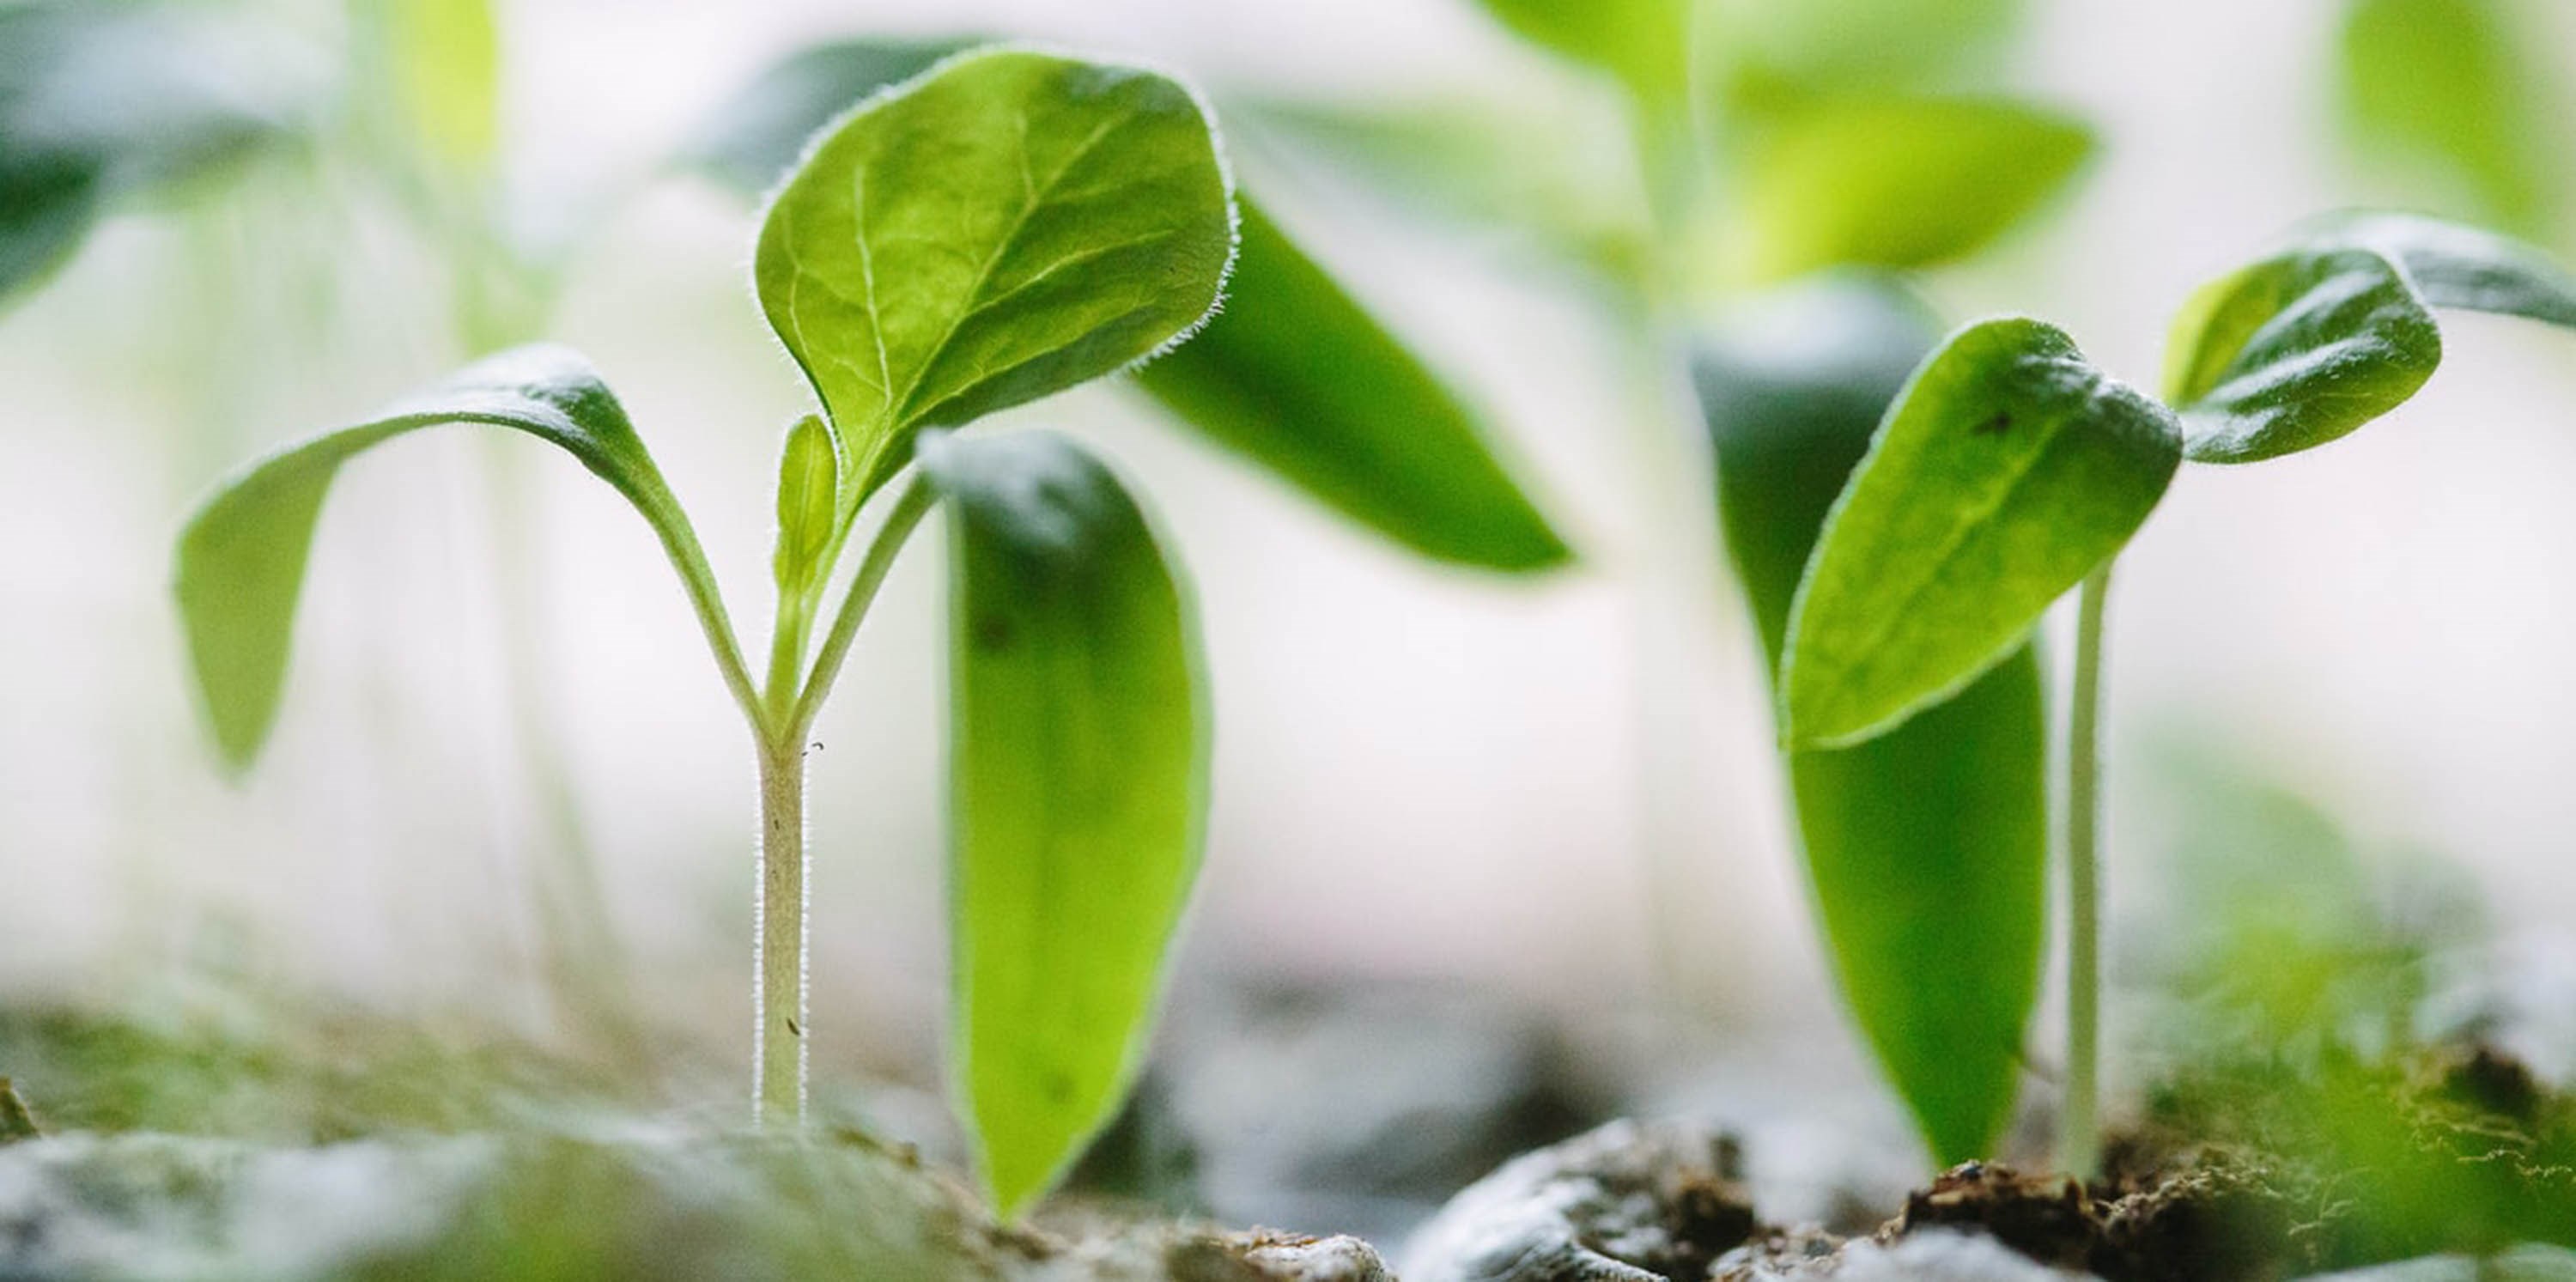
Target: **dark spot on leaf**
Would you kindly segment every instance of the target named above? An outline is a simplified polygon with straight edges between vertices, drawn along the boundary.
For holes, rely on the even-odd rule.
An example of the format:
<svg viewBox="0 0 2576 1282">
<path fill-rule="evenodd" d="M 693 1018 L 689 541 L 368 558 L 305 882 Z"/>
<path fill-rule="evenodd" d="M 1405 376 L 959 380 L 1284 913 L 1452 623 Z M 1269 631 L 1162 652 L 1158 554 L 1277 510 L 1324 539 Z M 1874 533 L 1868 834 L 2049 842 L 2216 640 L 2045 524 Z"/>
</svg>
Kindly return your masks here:
<svg viewBox="0 0 2576 1282">
<path fill-rule="evenodd" d="M 791 1017 L 785 1021 L 788 1030 L 793 1036 L 802 1037 L 801 1023 L 796 1019 Z"/>
<path fill-rule="evenodd" d="M 1973 429 L 1973 434 L 1983 436 L 2000 436 L 2009 432 L 2013 424 L 2010 412 L 1999 411 Z"/>
<path fill-rule="evenodd" d="M 977 650 L 996 651 L 1009 647 L 1013 640 L 1015 631 L 1012 622 L 1007 616 L 995 612 L 978 615 L 973 624 L 972 639 Z"/>
</svg>

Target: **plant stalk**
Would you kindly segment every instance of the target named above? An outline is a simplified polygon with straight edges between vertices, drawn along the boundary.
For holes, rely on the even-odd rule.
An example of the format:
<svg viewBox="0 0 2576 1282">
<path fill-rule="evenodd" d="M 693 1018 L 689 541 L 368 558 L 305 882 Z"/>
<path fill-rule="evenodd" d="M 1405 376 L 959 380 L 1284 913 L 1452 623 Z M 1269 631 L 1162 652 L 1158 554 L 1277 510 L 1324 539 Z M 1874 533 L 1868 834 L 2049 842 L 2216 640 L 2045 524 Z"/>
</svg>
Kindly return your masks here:
<svg viewBox="0 0 2576 1282">
<path fill-rule="evenodd" d="M 2084 581 L 2080 592 L 2068 741 L 2065 834 L 2069 923 L 2065 1097 L 2060 1116 L 2059 1159 L 2064 1172 L 2084 1180 L 2096 1175 L 2100 1150 L 2098 1122 L 2100 1015 L 2100 718 L 2105 609 L 2112 567 L 2107 563 Z"/>
<path fill-rule="evenodd" d="M 807 1083 L 808 951 L 807 853 L 804 817 L 805 753 L 801 736 L 781 740 L 764 735 L 759 750 L 760 827 L 754 1002 L 756 1012 L 754 1124 L 792 1130 L 802 1124 Z"/>
</svg>

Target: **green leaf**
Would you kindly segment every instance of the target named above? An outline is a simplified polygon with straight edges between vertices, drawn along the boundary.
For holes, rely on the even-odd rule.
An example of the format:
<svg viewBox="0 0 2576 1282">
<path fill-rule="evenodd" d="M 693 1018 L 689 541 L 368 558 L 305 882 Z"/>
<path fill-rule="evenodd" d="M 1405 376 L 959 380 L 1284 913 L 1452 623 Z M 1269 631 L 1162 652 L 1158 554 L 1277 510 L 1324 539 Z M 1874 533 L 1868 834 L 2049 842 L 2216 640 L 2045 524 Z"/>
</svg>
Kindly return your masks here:
<svg viewBox="0 0 2576 1282">
<path fill-rule="evenodd" d="M 1490 449 L 1477 421 L 1461 402 L 1247 200 L 1242 206 L 1241 245 L 1231 288 L 1232 306 L 1194 339 L 1142 371 L 1139 386 L 1207 435 L 1278 472 L 1342 513 L 1427 556 L 1500 570 L 1533 570 L 1565 563 L 1570 551 Z"/>
<path fill-rule="evenodd" d="M 781 592 L 792 596 L 806 590 L 836 535 L 838 510 L 838 456 L 827 428 L 817 416 L 808 414 L 795 423 L 783 445 L 776 501 L 778 527 L 773 562 L 774 578 Z"/>
<path fill-rule="evenodd" d="M 1849 746 L 1883 732 L 1956 692 L 2012 653 L 2051 603 L 2119 551 L 2152 511 L 2182 460 L 2180 430 L 2169 410 L 2096 370 L 2063 332 L 2038 321 L 2014 318 L 1974 324 L 1948 340 L 1912 377 L 1828 519 L 1792 609 L 1782 679 L 1786 742 L 1800 748 Z"/>
<path fill-rule="evenodd" d="M 2048 110 L 2010 101 L 1943 98 L 1848 97 L 1813 100 L 1783 113 L 1755 134 L 1738 176 L 1742 204 L 1720 233 L 1722 269 L 1732 279 L 1763 283 L 1839 264 L 1903 268 L 1932 265 L 1972 254 L 2021 221 L 2068 184 L 2094 150 L 2093 135 L 2081 122 Z"/>
<path fill-rule="evenodd" d="M 1883 92 L 1959 80 L 1992 80 L 1994 76 L 1977 74 L 1984 56 L 1999 48 L 2021 20 L 2026 0 L 1707 0 L 1709 36 L 1704 43 L 1739 103 L 1756 102 L 1777 91 L 1860 90 Z"/>
<path fill-rule="evenodd" d="M 2431 305 L 2522 317 L 2564 327 L 2576 327 L 2576 278 L 2539 248 L 2478 228 L 2434 218 L 2398 213 L 2359 211 L 2326 216 L 2305 225 L 2295 239 L 2319 246 L 2355 246 L 2372 249 L 2400 264 L 2425 301 Z"/>
<path fill-rule="evenodd" d="M 149 4 L 40 3 L 0 7 L 0 299 L 33 285 L 70 257 L 97 218 L 121 198 L 194 178 L 284 134 L 304 84 L 282 49 L 220 13 Z"/>
<path fill-rule="evenodd" d="M 2254 264 L 2204 286 L 2178 313 L 2167 348 L 2167 394 L 2182 415 L 2192 460 L 2236 464 L 2272 458 L 2333 441 L 2406 401 L 2429 378 L 2441 359 L 2441 336 L 2423 300 L 2395 263 L 2372 249 L 2294 250 Z"/>
<path fill-rule="evenodd" d="M 565 348 L 539 346 L 516 349 L 475 364 L 428 392 L 390 407 L 371 421 L 322 435 L 267 456 L 222 482 L 186 523 L 178 542 L 175 590 L 197 683 L 213 735 L 226 762 L 238 772 L 251 766 L 274 724 L 289 656 L 293 621 L 316 522 L 331 482 L 344 462 L 377 443 L 418 429 L 446 423 L 477 423 L 523 431 L 560 446 L 626 497 L 655 529 L 695 590 L 713 591 L 688 523 L 616 400 L 584 359 Z"/>
<path fill-rule="evenodd" d="M 2024 1031 L 2038 995 L 2046 914 L 2046 732 L 2038 662 L 2026 645 L 1954 698 L 1869 742 L 1838 751 L 1790 752 L 1786 758 L 1803 850 L 1844 999 L 1942 1166 L 1992 1155 L 2016 1095 Z M 1919 306 L 1884 286 L 1844 281 L 1800 291 L 1764 305 L 1700 347 L 1694 366 L 1718 461 L 1720 511 L 1726 542 L 1775 671 L 1783 653 L 1794 590 L 1831 505 L 1867 451 L 1874 428 L 1935 336 Z"/>
<path fill-rule="evenodd" d="M 856 113 L 821 140 L 770 206 L 757 249 L 755 280 L 769 321 L 811 381 L 846 452 L 844 505 L 862 500 L 904 463 L 920 426 L 958 424 L 1120 369 L 1187 335 L 1215 307 L 1234 246 L 1231 197 L 1210 121 L 1189 89 L 1157 74 L 1022 51 L 999 50 L 967 54 Z"/>
<path fill-rule="evenodd" d="M 2338 85 L 2347 133 L 2355 151 L 2375 165 L 2431 179 L 2444 204 L 2527 235 L 2558 235 L 2566 206 L 2567 103 L 2554 87 L 2568 72 L 2552 63 L 2546 41 L 2517 27 L 2497 0 L 2351 0 L 2342 33 Z"/>
<path fill-rule="evenodd" d="M 1114 476 L 1070 441 L 1050 433 L 1018 432 L 979 438 L 943 436 L 924 442 L 922 464 L 951 510 L 952 900 L 955 1056 L 986 1182 L 1000 1213 L 1011 1216 L 1051 1184 L 1119 1106 L 1142 1054 L 1169 947 L 1199 866 L 1206 792 L 1207 721 L 1192 610 L 1146 518 Z"/>
<path fill-rule="evenodd" d="M 1590 0 L 1572 4 L 1559 0 L 1481 0 L 1488 12 L 1519 36 L 1570 59 L 1615 76 L 1645 104 L 1661 110 L 1683 102 L 1689 83 L 1690 52 L 1694 37 L 1691 0 Z"/>
<path fill-rule="evenodd" d="M 767 68 L 717 108 L 680 152 L 679 161 L 740 192 L 763 193 L 784 178 L 814 134 L 869 96 L 918 75 L 948 57 L 984 41 L 963 37 L 914 40 L 857 38 L 804 48 Z"/>
<path fill-rule="evenodd" d="M 488 170 L 498 148 L 501 63 L 499 28 L 490 0 L 371 0 L 361 8 L 390 81 L 391 96 L 405 133 L 420 152 L 450 174 L 479 175 Z"/>
</svg>

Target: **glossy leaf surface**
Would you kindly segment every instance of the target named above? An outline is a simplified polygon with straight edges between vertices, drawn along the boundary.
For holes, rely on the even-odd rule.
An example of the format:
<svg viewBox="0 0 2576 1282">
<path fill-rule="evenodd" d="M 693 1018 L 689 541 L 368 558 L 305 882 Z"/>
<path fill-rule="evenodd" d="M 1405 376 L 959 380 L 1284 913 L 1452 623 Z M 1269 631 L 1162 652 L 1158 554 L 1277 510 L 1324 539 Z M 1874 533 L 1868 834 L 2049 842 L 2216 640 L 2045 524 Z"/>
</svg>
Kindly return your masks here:
<svg viewBox="0 0 2576 1282">
<path fill-rule="evenodd" d="M 2298 240 L 2321 245 L 2351 245 L 2375 250 L 2401 265 L 2425 301 L 2430 305 L 2521 317 L 2564 327 L 2576 327 L 2576 276 L 2536 246 L 2464 224 L 2409 214 L 2366 211 L 2337 214 L 2313 221 L 2301 229 Z"/>
<path fill-rule="evenodd" d="M 1495 456 L 1470 410 L 1248 201 L 1242 209 L 1241 245 L 1227 310 L 1191 341 L 1141 371 L 1139 385 L 1198 430 L 1290 479 L 1323 502 L 1398 542 L 1435 558 L 1502 570 L 1542 569 L 1568 560 L 1568 548 Z"/>
<path fill-rule="evenodd" d="M 2341 35 L 2338 87 L 2347 132 L 2360 158 L 2412 183 L 2409 204 L 2418 190 L 2437 199 L 2438 206 L 2534 236 L 2557 235 L 2566 207 L 2568 128 L 2564 61 L 2553 67 L 2545 31 L 2520 29 L 2511 5 L 2497 0 L 2349 0 Z"/>
<path fill-rule="evenodd" d="M 1771 282 L 1837 263 L 1902 268 L 1943 262 L 1972 253 L 2015 225 L 2066 185 L 2094 150 L 2091 131 L 2069 117 L 2029 105 L 2001 100 L 1873 98 L 1820 99 L 1787 111 L 1757 133 L 1737 179 L 1742 195 L 1741 211 L 1725 228 L 1724 270 L 1735 279 Z"/>
<path fill-rule="evenodd" d="M 252 764 L 275 722 L 290 652 L 293 623 L 317 518 L 340 465 L 374 445 L 414 430 L 449 423 L 474 423 L 523 431 L 563 448 L 626 497 L 656 530 L 677 561 L 700 565 L 688 524 L 622 409 L 585 360 L 565 348 L 540 346 L 517 349 L 480 362 L 426 393 L 392 406 L 371 421 L 322 435 L 262 458 L 224 481 L 188 520 L 178 543 L 175 590 L 198 688 L 214 738 L 226 762 L 238 772 Z"/>
<path fill-rule="evenodd" d="M 965 54 L 859 111 L 819 141 L 768 209 L 754 272 L 767 318 L 813 384 L 846 454 L 844 504 L 860 501 L 906 460 L 919 426 L 958 424 L 1123 368 L 1186 334 L 1214 308 L 1233 251 L 1232 202 L 1210 122 L 1189 90 L 1161 75 L 1023 51 L 997 50 Z"/>
<path fill-rule="evenodd" d="M 1798 748 L 1847 746 L 1883 732 L 1956 692 L 2014 652 L 2051 603 L 2119 550 L 2151 513 L 2181 461 L 2180 432 L 2171 412 L 2092 367 L 2063 332 L 2035 320 L 2001 319 L 1972 325 L 1950 339 L 1913 375 L 1826 523 L 1792 609 L 1782 680 L 1786 741 Z"/>
<path fill-rule="evenodd" d="M 2251 462 L 2304 450 L 2339 438 L 2406 401 L 2429 378 L 2441 359 L 2441 335 L 2416 288 L 2390 259 L 2368 248 L 2295 250 L 2252 265 L 2203 287 L 2178 314 L 2167 348 L 2167 394 L 2183 417 L 2191 459 L 2219 463 Z"/>
<path fill-rule="evenodd" d="M 920 74 L 943 59 L 981 42 L 966 38 L 947 39 L 858 39 L 830 42 L 801 50 L 769 67 L 720 105 L 682 152 L 681 161 L 738 190 L 754 194 L 765 192 L 786 175 L 816 132 L 875 93 Z"/>
<path fill-rule="evenodd" d="M 1200 864 L 1208 737 L 1194 620 L 1182 588 L 1142 512 L 1112 474 L 1067 439 L 1040 431 L 936 438 L 922 448 L 924 470 L 947 501 L 952 561 L 951 717 L 954 1058 L 985 1182 L 1005 1217 L 1046 1189 L 1116 1110 L 1137 1067 L 1160 988 L 1165 956 Z"/>
<path fill-rule="evenodd" d="M 1878 738 L 1847 749 L 1792 752 L 1785 756 L 1806 864 L 1844 1000 L 1942 1166 L 1992 1155 L 2017 1091 L 2023 1034 L 2038 993 L 2046 915 L 2046 733 L 2038 662 L 2026 645 L 1952 699 Z M 1865 454 L 1877 423 L 1935 336 L 1920 308 L 1883 287 L 1835 282 L 1767 304 L 1701 346 L 1694 367 L 1719 466 L 1720 515 L 1729 551 L 1775 672 L 1782 657 L 1793 592 L 1830 507 Z"/>
</svg>

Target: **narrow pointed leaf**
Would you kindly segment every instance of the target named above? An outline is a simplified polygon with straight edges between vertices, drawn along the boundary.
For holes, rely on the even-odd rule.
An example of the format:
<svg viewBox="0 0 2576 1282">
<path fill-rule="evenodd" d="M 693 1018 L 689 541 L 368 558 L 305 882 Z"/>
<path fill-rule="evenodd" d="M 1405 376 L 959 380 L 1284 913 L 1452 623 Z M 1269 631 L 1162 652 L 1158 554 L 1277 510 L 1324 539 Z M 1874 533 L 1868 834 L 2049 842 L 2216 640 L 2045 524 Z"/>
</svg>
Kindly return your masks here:
<svg viewBox="0 0 2576 1282">
<path fill-rule="evenodd" d="M 2093 135 L 2081 122 L 2044 108 L 2003 100 L 1877 97 L 1810 100 L 1787 110 L 1755 137 L 1737 180 L 1744 203 L 1724 232 L 1724 268 L 1735 280 L 1774 281 L 1835 264 L 1914 267 L 1949 261 L 1976 251 L 2019 223 L 2067 185 L 2094 150 Z"/>
<path fill-rule="evenodd" d="M 2399 213 L 2361 211 L 2331 215 L 2302 227 L 2298 240 L 2315 246 L 2354 246 L 2372 249 L 2400 264 L 2427 304 L 2518 317 L 2576 329 L 2576 276 L 2536 246 L 2475 227 L 2430 217 Z"/>
<path fill-rule="evenodd" d="M 418 429 L 448 423 L 476 423 L 522 431 L 560 446 L 626 497 L 655 529 L 676 561 L 704 572 L 689 525 L 618 403 L 585 360 L 566 348 L 539 346 L 509 351 L 467 368 L 436 388 L 387 409 L 373 420 L 319 436 L 260 459 L 220 484 L 188 520 L 177 545 L 175 590 L 198 688 L 216 744 L 230 767 L 243 771 L 255 760 L 275 721 L 289 657 L 293 621 L 316 523 L 331 482 L 344 462 L 378 443 Z"/>
<path fill-rule="evenodd" d="M 1942 1166 L 1992 1155 L 2017 1093 L 2023 1033 L 2038 995 L 2046 911 L 2046 735 L 2038 662 L 2027 644 L 1952 699 L 1871 741 L 1847 749 L 1791 752 L 1786 758 L 1806 864 L 1844 999 Z M 1844 283 L 1802 291 L 1703 345 L 1694 366 L 1719 465 L 1720 512 L 1727 545 L 1775 672 L 1782 657 L 1794 589 L 1832 503 L 1864 456 L 1877 423 L 1935 336 L 1920 309 L 1881 287 Z"/>
<path fill-rule="evenodd" d="M 2443 207 L 2531 235 L 2549 235 L 2559 231 L 2567 195 L 2566 67 L 2551 60 L 2552 51 L 2539 32 L 2519 30 L 2509 7 L 2494 0 L 2348 0 L 2341 38 L 2338 88 L 2347 134 L 2359 158 L 2429 194 Z"/>
<path fill-rule="evenodd" d="M 873 94 L 918 75 L 945 58 L 983 42 L 971 37 L 920 39 L 856 39 L 830 42 L 799 50 L 762 71 L 716 109 L 681 151 L 678 161 L 748 195 L 765 192 L 785 177 L 816 132 Z"/>
<path fill-rule="evenodd" d="M 2192 460 L 2219 463 L 2251 462 L 2304 450 L 2342 437 L 2412 397 L 2440 363 L 2440 331 L 2414 286 L 2392 260 L 2368 248 L 2294 250 L 2252 265 L 2203 287 L 2178 314 L 2167 348 L 2167 394 L 2182 416 Z"/>
<path fill-rule="evenodd" d="M 987 1189 L 1006 1217 L 1046 1189 L 1117 1109 L 1136 1070 L 1161 985 L 1164 960 L 1198 869 L 1204 817 L 1207 723 L 1193 614 L 1144 514 L 1111 473 L 1062 436 L 1023 431 L 979 438 L 943 436 L 923 446 L 922 464 L 951 511 L 951 881 L 955 1062 Z"/>
<path fill-rule="evenodd" d="M 793 594 L 804 590 L 835 535 L 838 509 L 838 456 L 830 435 L 818 417 L 808 414 L 792 428 L 783 447 L 776 498 L 778 530 L 773 560 L 774 578 L 781 591 Z"/>
<path fill-rule="evenodd" d="M 1193 340 L 1140 372 L 1139 386 L 1205 434 L 1288 478 L 1331 507 L 1428 556 L 1497 570 L 1534 570 L 1564 563 L 1570 552 L 1490 448 L 1476 419 L 1456 397 L 1248 201 L 1242 208 L 1241 247 L 1231 288 L 1234 303 Z"/>
<path fill-rule="evenodd" d="M 965 54 L 863 108 L 820 140 L 770 206 L 759 241 L 754 277 L 768 319 L 813 385 L 848 457 L 843 502 L 862 500 L 907 459 L 918 427 L 961 423 L 1123 368 L 1185 335 L 1215 307 L 1234 246 L 1231 199 L 1210 121 L 1189 89 L 1154 73 L 1008 49 Z"/>
<path fill-rule="evenodd" d="M 1884 732 L 1964 687 L 2014 652 L 2049 605 L 2119 550 L 2151 513 L 2181 461 L 2180 431 L 2170 411 L 2092 367 L 2063 332 L 2033 319 L 2002 319 L 1978 323 L 1953 336 L 1915 372 L 1827 521 L 1793 605 L 1782 677 L 1786 741 L 1799 748 L 1848 746 Z"/>
</svg>

